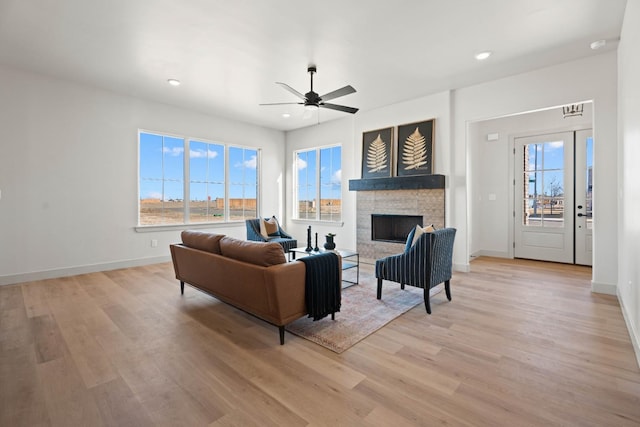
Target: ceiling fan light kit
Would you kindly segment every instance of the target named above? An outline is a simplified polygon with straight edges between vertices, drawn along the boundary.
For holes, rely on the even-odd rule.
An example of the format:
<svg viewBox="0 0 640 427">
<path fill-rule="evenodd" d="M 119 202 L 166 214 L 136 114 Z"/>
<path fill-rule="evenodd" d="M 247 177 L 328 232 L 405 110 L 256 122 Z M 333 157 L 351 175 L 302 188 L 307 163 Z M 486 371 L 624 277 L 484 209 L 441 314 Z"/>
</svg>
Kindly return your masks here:
<svg viewBox="0 0 640 427">
<path fill-rule="evenodd" d="M 269 103 L 259 105 L 292 105 L 290 104 L 304 105 L 306 110 L 314 111 L 320 108 L 325 108 L 344 112 L 354 114 L 359 110 L 357 108 L 328 103 L 326 101 L 357 92 L 352 86 L 348 85 L 320 96 L 313 89 L 313 75 L 317 72 L 317 68 L 312 65 L 307 68 L 310 75 L 310 91 L 305 94 L 304 95 L 285 83 L 277 82 L 276 83 L 303 101 L 303 102 Z"/>
</svg>

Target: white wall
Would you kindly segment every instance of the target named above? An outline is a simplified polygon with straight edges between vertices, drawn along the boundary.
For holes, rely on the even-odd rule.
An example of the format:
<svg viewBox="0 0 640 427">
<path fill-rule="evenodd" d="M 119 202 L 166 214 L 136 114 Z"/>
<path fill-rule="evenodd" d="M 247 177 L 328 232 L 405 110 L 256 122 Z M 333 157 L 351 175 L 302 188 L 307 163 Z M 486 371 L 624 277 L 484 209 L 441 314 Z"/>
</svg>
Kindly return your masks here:
<svg viewBox="0 0 640 427">
<path fill-rule="evenodd" d="M 468 145 L 470 159 L 473 166 L 469 181 L 470 204 L 469 208 L 470 224 L 469 248 L 472 256 L 484 255 L 489 256 L 512 257 L 513 227 L 514 188 L 512 184 L 513 180 L 513 138 L 521 136 L 592 128 L 592 103 L 585 103 L 583 115 L 563 118 L 561 107 L 551 109 L 481 121 L 469 124 Z M 487 141 L 488 134 L 498 134 L 498 140 Z M 494 200 L 489 200 L 489 194 L 494 196 Z"/>
<path fill-rule="evenodd" d="M 619 180 L 618 195 L 620 225 L 618 229 L 618 250 L 619 256 L 617 265 L 619 269 L 618 295 L 636 353 L 637 358 L 640 365 L 640 223 L 640 169 L 639 165 L 640 153 L 640 118 L 638 114 L 640 110 L 640 57 L 637 52 L 640 41 L 640 1 L 630 0 L 627 3 L 619 48 L 618 74 L 619 78 L 619 142 L 618 151 L 620 167 L 618 171 Z"/>
<path fill-rule="evenodd" d="M 155 262 L 169 258 L 168 244 L 179 240 L 179 230 L 139 233 L 134 230 L 137 222 L 137 133 L 139 128 L 203 138 L 220 142 L 262 147 L 262 206 L 264 212 L 280 212 L 283 204 L 284 133 L 251 125 L 183 110 L 64 81 L 0 66 L 0 91 L 3 101 L 0 106 L 0 128 L 2 132 L 0 155 L 0 284 Z M 245 225 L 241 224 L 219 228 L 214 231 L 245 238 Z M 150 248 L 150 239 L 158 239 L 158 248 Z"/>
<path fill-rule="evenodd" d="M 456 238 L 455 256 L 458 261 L 467 259 L 470 253 L 467 236 L 471 234 L 467 226 L 472 220 L 467 216 L 470 202 L 476 195 L 466 193 L 476 169 L 482 166 L 480 156 L 472 156 L 474 150 L 469 144 L 469 127 L 473 122 L 587 100 L 594 100 L 594 210 L 594 256 L 592 288 L 597 291 L 610 293 L 614 291 L 617 281 L 617 200 L 613 189 L 617 188 L 617 160 L 616 153 L 617 129 L 617 95 L 616 52 L 607 53 L 461 89 L 454 92 L 454 120 L 453 161 L 454 169 L 451 189 L 454 206 L 454 223 L 463 225 L 464 229 L 460 230 L 461 239 Z"/>
</svg>

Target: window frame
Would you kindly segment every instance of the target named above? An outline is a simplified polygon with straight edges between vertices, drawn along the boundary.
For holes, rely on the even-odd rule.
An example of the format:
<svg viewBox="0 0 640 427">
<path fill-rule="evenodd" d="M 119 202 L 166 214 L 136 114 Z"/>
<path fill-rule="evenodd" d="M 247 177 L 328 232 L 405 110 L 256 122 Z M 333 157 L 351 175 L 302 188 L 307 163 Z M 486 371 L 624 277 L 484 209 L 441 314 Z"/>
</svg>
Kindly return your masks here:
<svg viewBox="0 0 640 427">
<path fill-rule="evenodd" d="M 325 220 L 321 219 L 321 199 L 322 195 L 321 168 L 321 151 L 325 149 L 339 147 L 341 164 L 340 170 L 342 170 L 343 150 L 342 144 L 338 143 L 324 145 L 304 148 L 293 151 L 293 188 L 292 221 L 300 223 L 337 224 L 343 225 L 343 216 L 343 183 L 341 179 L 340 184 L 340 220 Z M 298 157 L 299 153 L 310 152 L 315 150 L 316 156 L 315 184 L 316 200 L 316 206 L 315 218 L 300 218 L 299 213 L 299 184 Z"/>
<path fill-rule="evenodd" d="M 231 148 L 254 151 L 256 155 L 256 213 L 260 212 L 261 200 L 261 171 L 262 149 L 258 147 L 215 141 L 209 139 L 165 132 L 138 129 L 137 190 L 137 225 L 133 228 L 139 232 L 156 231 L 182 229 L 186 226 L 190 228 L 212 228 L 231 225 L 244 224 L 245 219 L 230 219 L 230 169 L 231 169 L 229 152 Z M 141 175 L 141 134 L 149 134 L 163 137 L 182 139 L 184 144 L 183 163 L 183 218 L 181 223 L 145 224 L 141 224 Z M 191 180 L 190 169 L 190 151 L 192 142 L 217 145 L 223 148 L 224 158 L 223 164 L 224 170 L 224 197 L 225 201 L 224 220 L 218 221 L 190 222 Z"/>
</svg>

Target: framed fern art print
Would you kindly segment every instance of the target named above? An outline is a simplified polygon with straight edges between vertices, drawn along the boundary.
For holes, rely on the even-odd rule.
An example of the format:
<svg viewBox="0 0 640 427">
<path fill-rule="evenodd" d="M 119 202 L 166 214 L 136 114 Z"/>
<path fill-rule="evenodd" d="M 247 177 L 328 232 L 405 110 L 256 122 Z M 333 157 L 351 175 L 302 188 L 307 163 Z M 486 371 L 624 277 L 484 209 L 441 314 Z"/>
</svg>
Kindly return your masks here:
<svg viewBox="0 0 640 427">
<path fill-rule="evenodd" d="M 435 127 L 435 118 L 430 120 L 398 126 L 397 163 L 397 176 L 426 175 L 433 173 L 433 143 Z"/>
<path fill-rule="evenodd" d="M 393 127 L 363 132 L 362 174 L 362 179 L 388 177 L 392 177 L 392 155 Z"/>
</svg>

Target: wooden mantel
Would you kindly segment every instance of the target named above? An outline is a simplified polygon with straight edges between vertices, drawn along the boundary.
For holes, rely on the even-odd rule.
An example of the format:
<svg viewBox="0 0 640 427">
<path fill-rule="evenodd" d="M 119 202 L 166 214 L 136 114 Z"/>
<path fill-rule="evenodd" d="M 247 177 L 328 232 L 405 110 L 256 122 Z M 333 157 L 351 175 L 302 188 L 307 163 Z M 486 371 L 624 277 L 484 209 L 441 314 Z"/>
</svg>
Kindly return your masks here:
<svg viewBox="0 0 640 427">
<path fill-rule="evenodd" d="M 359 179 L 349 180 L 349 191 L 365 191 L 388 190 L 423 189 L 445 189 L 445 175 L 431 174 L 433 175 L 425 175 L 407 176 L 383 178 Z"/>
</svg>

